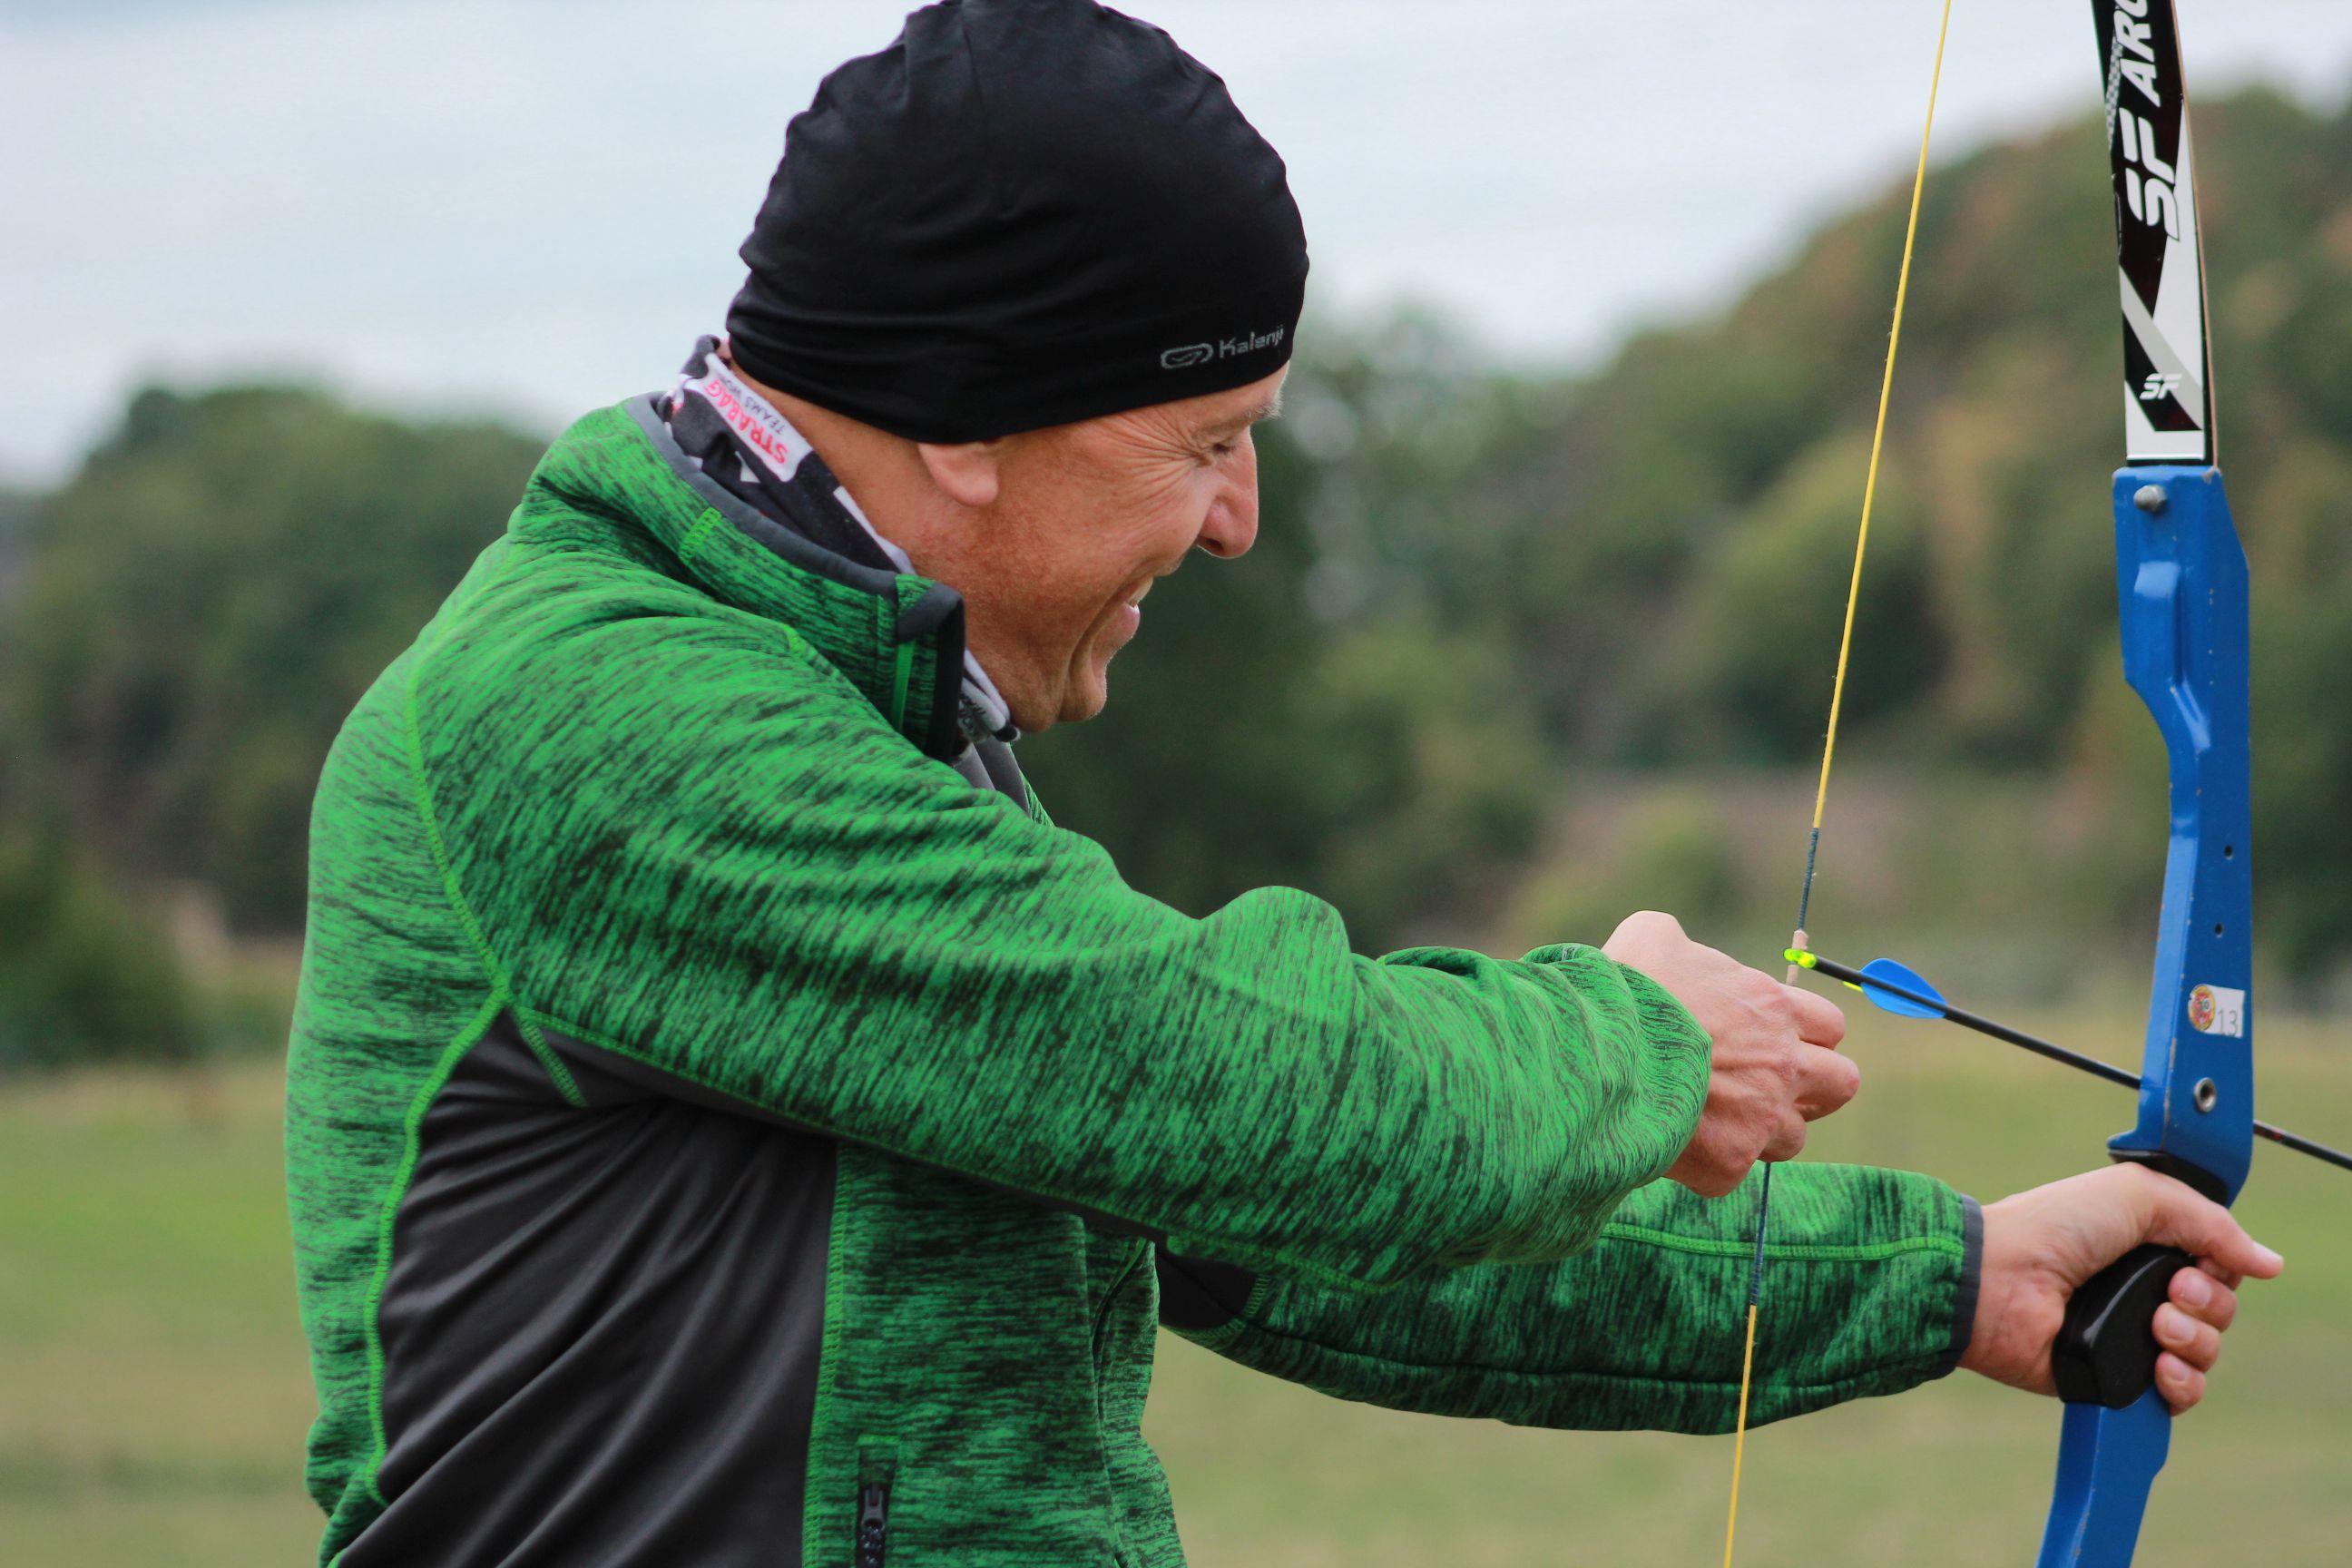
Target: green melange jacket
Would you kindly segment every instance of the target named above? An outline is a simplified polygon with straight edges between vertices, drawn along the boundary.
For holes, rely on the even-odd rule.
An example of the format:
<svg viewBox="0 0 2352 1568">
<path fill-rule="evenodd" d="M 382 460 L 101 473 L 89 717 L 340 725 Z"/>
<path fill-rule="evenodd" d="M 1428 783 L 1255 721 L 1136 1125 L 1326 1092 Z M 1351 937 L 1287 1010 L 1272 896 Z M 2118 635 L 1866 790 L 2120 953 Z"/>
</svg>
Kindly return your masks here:
<svg viewBox="0 0 2352 1568">
<path fill-rule="evenodd" d="M 1752 1199 L 1704 1204 L 1657 1180 L 1694 1129 L 1707 1078 L 1706 1040 L 1665 993 L 1587 947 L 1553 946 L 1516 963 L 1438 949 L 1357 957 L 1337 911 L 1299 891 L 1264 889 L 1196 921 L 1129 889 L 1098 847 L 950 765 L 961 602 L 931 583 L 868 572 L 787 535 L 705 479 L 643 400 L 586 417 L 551 450 L 503 536 L 353 711 L 328 763 L 316 805 L 309 938 L 289 1064 L 289 1173 L 302 1309 L 321 1401 L 308 1479 L 330 1521 L 321 1557 L 364 1564 L 1020 1565 L 1181 1563 L 1164 1477 L 1139 1433 L 1164 1288 L 1172 1326 L 1241 1363 L 1351 1399 L 1551 1426 L 1725 1429 L 1734 1410 Z M 1953 1363 L 1973 1277 L 1971 1207 L 1934 1181 L 1883 1171 L 1794 1165 L 1774 1194 L 1774 1334 L 1753 1405 L 1761 1421 L 1915 1384 Z"/>
</svg>

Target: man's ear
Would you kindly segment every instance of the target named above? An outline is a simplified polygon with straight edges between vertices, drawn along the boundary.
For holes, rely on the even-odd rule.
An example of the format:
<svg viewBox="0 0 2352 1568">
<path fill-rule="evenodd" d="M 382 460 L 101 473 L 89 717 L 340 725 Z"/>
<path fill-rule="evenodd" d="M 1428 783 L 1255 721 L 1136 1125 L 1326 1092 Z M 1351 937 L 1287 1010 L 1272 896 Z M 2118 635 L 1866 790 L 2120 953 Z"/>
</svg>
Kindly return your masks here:
<svg viewBox="0 0 2352 1568">
<path fill-rule="evenodd" d="M 985 509 L 995 501 L 999 492 L 1003 440 L 990 440 L 950 445 L 916 443 L 916 449 L 934 486 L 958 504 L 972 510 Z"/>
</svg>

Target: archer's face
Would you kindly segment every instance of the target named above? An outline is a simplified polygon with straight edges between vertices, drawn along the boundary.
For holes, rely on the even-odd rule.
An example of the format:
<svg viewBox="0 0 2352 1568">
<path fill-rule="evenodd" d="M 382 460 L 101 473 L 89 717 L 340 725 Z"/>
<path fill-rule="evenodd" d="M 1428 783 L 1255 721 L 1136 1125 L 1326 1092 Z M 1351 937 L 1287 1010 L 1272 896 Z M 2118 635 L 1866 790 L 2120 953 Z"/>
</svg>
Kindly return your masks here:
<svg viewBox="0 0 2352 1568">
<path fill-rule="evenodd" d="M 1219 558 L 1239 557 L 1255 540 L 1258 474 L 1250 427 L 1274 412 L 1286 369 L 1244 387 L 1003 438 L 1001 444 L 996 500 L 975 517 L 968 539 L 932 542 L 940 576 L 959 587 L 967 601 L 967 638 L 1025 732 L 1093 717 L 1108 701 L 1108 665 L 1141 627 L 1143 600 L 1157 579 L 1173 572 L 1195 547 Z"/>
</svg>

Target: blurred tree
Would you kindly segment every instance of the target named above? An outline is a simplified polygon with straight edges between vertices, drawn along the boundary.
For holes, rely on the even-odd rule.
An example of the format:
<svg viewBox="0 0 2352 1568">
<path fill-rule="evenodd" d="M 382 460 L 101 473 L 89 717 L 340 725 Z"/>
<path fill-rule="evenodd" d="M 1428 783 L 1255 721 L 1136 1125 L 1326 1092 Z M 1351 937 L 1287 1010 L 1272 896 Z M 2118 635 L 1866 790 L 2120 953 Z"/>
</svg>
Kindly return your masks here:
<svg viewBox="0 0 2352 1568">
<path fill-rule="evenodd" d="M 412 426 L 349 409 L 320 391 L 251 386 L 192 395 L 151 388 L 132 399 L 122 426 L 37 513 L 6 633 L 6 691 L 46 797 L 110 864 L 139 879 L 189 879 L 211 885 L 240 926 L 295 929 L 302 918 L 307 803 L 320 763 L 342 716 L 376 673 L 411 639 L 473 555 L 499 533 L 541 448 L 533 439 L 486 425 Z"/>
<path fill-rule="evenodd" d="M 1854 527 L 1850 503 L 1852 476 L 1866 459 L 1866 442 L 1823 441 L 1810 447 L 1751 506 L 1739 531 L 1694 560 L 1674 600 L 1671 617 L 1654 624 L 1653 646 L 1636 666 L 1643 684 L 1631 694 L 1624 747 L 1633 761 L 1803 762 L 1803 749 L 1816 746 L 1834 668 Z M 1934 685 L 1942 658 L 1937 623 L 1927 612 L 1928 561 L 1916 502 L 1900 476 L 1889 475 L 1878 496 L 1867 595 L 1857 607 L 1856 643 L 1870 653 L 1850 669 L 1845 721 L 1859 729 L 1912 709 Z"/>
<path fill-rule="evenodd" d="M 1755 897 L 1734 850 L 1741 826 L 1727 805 L 1703 790 L 1662 778 L 1629 808 L 1612 814 L 1605 835 L 1588 835 L 1576 858 L 1544 868 L 1525 880 L 1504 923 L 1516 948 L 1561 940 L 1601 943 L 1622 918 L 1643 908 L 1671 911 L 1703 940 L 1724 941 L 1720 933 L 1747 917 Z"/>
<path fill-rule="evenodd" d="M 93 868 L 79 863 L 59 832 L 0 837 L 0 1072 L 108 1059 L 184 1062 L 197 1054 L 198 1032 L 187 990 L 159 921 L 108 890 Z"/>
<path fill-rule="evenodd" d="M 5 605 L 16 578 L 16 573 L 38 498 L 37 492 L 0 484 L 0 607 Z"/>
</svg>

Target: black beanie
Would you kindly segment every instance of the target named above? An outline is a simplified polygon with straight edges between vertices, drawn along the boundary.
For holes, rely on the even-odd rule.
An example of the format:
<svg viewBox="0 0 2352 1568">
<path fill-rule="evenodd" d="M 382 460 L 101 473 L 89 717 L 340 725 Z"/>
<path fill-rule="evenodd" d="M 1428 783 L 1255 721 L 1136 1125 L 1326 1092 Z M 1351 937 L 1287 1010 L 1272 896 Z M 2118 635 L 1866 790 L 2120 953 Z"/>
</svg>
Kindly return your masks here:
<svg viewBox="0 0 2352 1568">
<path fill-rule="evenodd" d="M 891 47 L 839 67 L 787 129 L 785 152 L 741 255 L 751 273 L 727 316 L 732 357 L 752 378 L 912 440 L 949 443 L 981 439 L 1241 386 L 1278 370 L 1291 353 L 1307 265 L 1303 230 L 1280 158 L 1235 108 L 1223 82 L 1157 29 L 1085 0 L 946 0 L 911 14 Z"/>
</svg>

